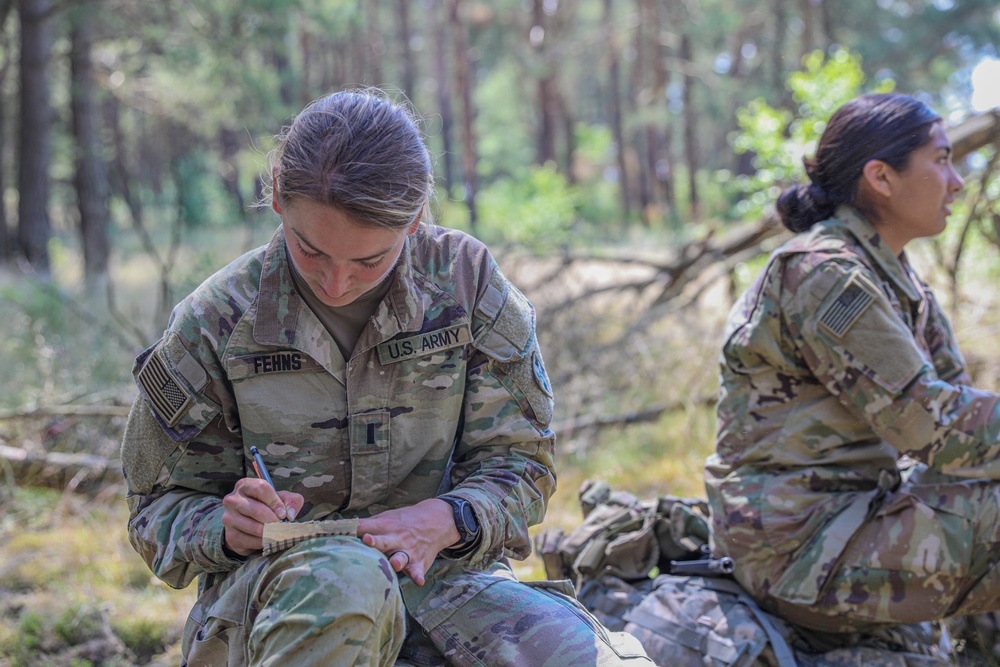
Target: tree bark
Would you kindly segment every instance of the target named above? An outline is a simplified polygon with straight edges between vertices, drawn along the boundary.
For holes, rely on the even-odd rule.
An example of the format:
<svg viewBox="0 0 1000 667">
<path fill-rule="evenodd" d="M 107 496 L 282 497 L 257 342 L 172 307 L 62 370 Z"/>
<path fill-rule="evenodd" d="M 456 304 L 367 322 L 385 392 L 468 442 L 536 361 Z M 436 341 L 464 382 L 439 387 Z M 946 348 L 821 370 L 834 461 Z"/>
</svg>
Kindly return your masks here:
<svg viewBox="0 0 1000 667">
<path fill-rule="evenodd" d="M 221 146 L 222 168 L 221 178 L 225 189 L 232 199 L 237 211 L 240 215 L 245 215 L 247 208 L 247 203 L 239 187 L 240 175 L 237 159 L 240 147 L 240 139 L 243 135 L 240 131 L 228 128 L 221 128 L 219 140 Z"/>
<path fill-rule="evenodd" d="M 654 169 L 655 181 L 658 187 L 659 199 L 665 203 L 667 210 L 673 210 L 675 203 L 675 196 L 670 134 L 672 115 L 666 111 L 666 91 L 669 83 L 670 73 L 667 67 L 667 53 L 662 35 L 663 25 L 669 25 L 669 10 L 657 2 L 652 11 L 654 19 L 655 33 L 654 51 L 652 65 L 654 81 L 653 86 L 653 96 L 657 103 L 663 110 L 661 124 L 652 126 L 652 136 L 649 141 L 648 150 L 650 154 L 649 159 Z"/>
<path fill-rule="evenodd" d="M 626 159 L 625 154 L 626 147 L 624 136 L 620 90 L 620 73 L 618 35 L 614 20 L 613 0 L 604 0 L 604 24 L 607 37 L 608 72 L 607 95 L 608 111 L 615 145 L 623 224 L 627 224 L 631 213 Z"/>
<path fill-rule="evenodd" d="M 409 12 L 410 0 L 396 0 L 396 13 L 399 23 L 399 34 L 398 38 L 401 56 L 403 93 L 412 101 L 416 91 L 416 65 L 414 55 L 411 46 L 413 38 Z"/>
<path fill-rule="evenodd" d="M 17 0 L 21 24 L 20 77 L 20 133 L 18 187 L 19 193 L 18 216 L 18 242 L 20 251 L 36 272 L 45 279 L 50 275 L 50 264 L 47 246 L 51 236 L 51 228 L 48 210 L 50 187 L 49 171 L 52 141 L 52 119 L 48 75 L 48 64 L 52 45 L 49 0 Z"/>
<path fill-rule="evenodd" d="M 381 86 L 383 74 L 383 58 L 386 48 L 380 25 L 378 0 L 359 0 L 366 12 L 366 20 L 368 40 L 368 56 L 363 60 L 368 66 L 368 71 L 370 78 L 369 83 Z"/>
<path fill-rule="evenodd" d="M 814 26 L 815 20 L 816 8 L 813 0 L 799 0 L 800 13 L 803 24 L 802 34 L 801 38 L 802 52 L 804 54 L 810 53 L 817 48 Z"/>
<path fill-rule="evenodd" d="M 476 197 L 478 186 L 473 118 L 474 113 L 470 77 L 469 71 L 470 67 L 467 40 L 464 26 L 461 21 L 461 0 L 450 0 L 450 21 L 455 51 L 455 74 L 457 91 L 462 100 L 462 163 L 466 205 L 469 212 L 470 231 L 475 235 L 477 224 Z"/>
<path fill-rule="evenodd" d="M 84 6 L 72 16 L 70 59 L 72 126 L 76 147 L 76 170 L 74 178 L 81 232 L 86 284 L 92 288 L 102 286 L 107 277 L 110 246 L 107 228 L 109 217 L 108 199 L 109 195 L 108 177 L 104 162 L 100 156 L 100 144 L 98 133 L 99 116 L 95 99 L 93 65 L 91 60 L 94 15 L 90 7 Z"/>
<path fill-rule="evenodd" d="M 6 100 L 0 98 L 0 194 L 7 191 L 7 132 L 8 116 Z M 0 197 L 0 264 L 6 263 L 13 256 L 13 240 L 10 234 L 8 212 L 2 197 Z M 1 0 L 0 5 L 0 36 L 6 35 L 6 25 L 14 4 L 14 0 Z M 0 69 L 0 91 L 4 88 L 11 65 L 11 55 L 8 49 L 4 49 Z"/>
<path fill-rule="evenodd" d="M 690 35 L 685 31 L 681 38 L 680 58 L 684 68 L 683 104 L 684 114 L 684 148 L 688 174 L 690 217 L 697 220 L 700 213 L 700 196 L 697 181 L 699 162 L 697 140 L 697 113 L 695 106 L 693 90 L 696 78 L 691 74 L 691 70 L 694 65 L 692 44 Z"/>
<path fill-rule="evenodd" d="M 555 98 L 552 65 L 549 59 L 546 46 L 547 37 L 551 41 L 551 37 L 546 35 L 544 0 L 532 0 L 532 26 L 529 32 L 530 46 L 534 56 L 535 68 L 537 74 L 537 107 L 539 115 L 539 122 L 536 143 L 536 160 L 539 165 L 556 159 L 555 127 L 558 104 Z"/>
<path fill-rule="evenodd" d="M 790 106 L 790 97 L 785 85 L 785 78 L 784 55 L 788 25 L 787 7 L 784 0 L 774 0 L 772 10 L 774 19 L 773 40 L 771 54 L 771 85 L 773 90 L 781 94 L 782 106 Z"/>
<path fill-rule="evenodd" d="M 456 182 L 453 164 L 454 149 L 452 143 L 454 119 L 451 103 L 450 84 L 450 78 L 447 63 L 447 31 L 449 12 L 446 1 L 441 1 L 435 26 L 435 71 L 438 112 L 441 118 L 441 131 L 442 151 L 441 160 L 443 168 L 445 191 L 450 195 Z"/>
<path fill-rule="evenodd" d="M 0 193 L 6 192 L 7 178 L 6 161 L 7 149 L 7 108 L 4 100 L 0 99 Z M 0 265 L 5 264 L 10 260 L 13 251 L 6 205 L 4 201 L 0 198 Z M 6 76 L 9 60 L 5 57 L 3 65 L 0 69 L 0 89 L 2 89 Z M 3 31 L 3 22 L 0 20 L 0 31 Z"/>
</svg>

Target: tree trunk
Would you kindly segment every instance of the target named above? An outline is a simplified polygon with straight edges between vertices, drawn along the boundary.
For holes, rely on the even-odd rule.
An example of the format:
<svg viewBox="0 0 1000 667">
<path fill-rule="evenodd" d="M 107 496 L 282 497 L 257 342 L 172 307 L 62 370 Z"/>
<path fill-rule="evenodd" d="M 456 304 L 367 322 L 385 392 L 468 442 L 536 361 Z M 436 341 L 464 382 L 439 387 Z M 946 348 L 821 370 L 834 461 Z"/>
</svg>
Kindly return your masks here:
<svg viewBox="0 0 1000 667">
<path fill-rule="evenodd" d="M 40 276 L 47 278 L 51 272 L 47 247 L 51 235 L 51 229 L 48 211 L 50 183 L 49 171 L 52 141 L 52 116 L 48 77 L 48 65 L 52 41 L 49 22 L 50 0 L 17 0 L 21 24 L 20 81 L 20 133 L 18 186 L 19 194 L 18 217 L 18 244 L 22 254 Z"/>
<path fill-rule="evenodd" d="M 695 108 L 693 90 L 696 78 L 690 73 L 694 63 L 690 35 L 685 31 L 681 39 L 680 58 L 684 68 L 683 104 L 684 114 L 684 150 L 688 173 L 690 215 L 692 219 L 698 219 L 700 212 L 700 198 L 697 181 L 697 175 L 699 168 L 699 162 L 697 140 L 697 112 Z"/>
<path fill-rule="evenodd" d="M 616 146 L 616 156 L 621 199 L 622 219 L 623 224 L 627 224 L 630 217 L 630 209 L 629 192 L 625 153 L 625 146 L 620 93 L 620 72 L 617 30 L 615 26 L 612 0 L 604 0 L 604 25 L 607 36 L 608 72 L 608 84 L 607 99 L 613 136 Z"/>
<path fill-rule="evenodd" d="M 664 25 L 670 25 L 668 8 L 660 6 L 660 2 L 653 9 L 655 44 L 652 66 L 654 82 L 653 87 L 653 98 L 662 109 L 662 123 L 651 127 L 652 136 L 648 141 L 647 150 L 657 186 L 659 199 L 665 203 L 667 210 L 673 210 L 675 203 L 673 168 L 673 160 L 670 141 L 672 116 L 666 109 L 666 92 L 670 76 L 666 61 L 667 55 L 661 34 Z"/>
<path fill-rule="evenodd" d="M 127 151 L 128 141 L 124 131 L 121 116 L 121 104 L 117 98 L 110 96 L 105 101 L 105 112 L 108 125 L 112 131 L 114 151 L 110 182 L 112 191 L 122 198 L 128 209 L 133 224 L 141 226 L 144 219 L 144 209 L 142 201 L 133 187 L 132 177 L 135 170 L 130 167 Z"/>
<path fill-rule="evenodd" d="M 412 42 L 412 31 L 409 12 L 410 0 L 396 0 L 396 13 L 399 23 L 399 34 L 398 38 L 402 70 L 402 77 L 403 93 L 412 101 L 416 91 L 416 71 L 415 60 L 411 46 Z"/>
<path fill-rule="evenodd" d="M 229 194 L 235 205 L 237 213 L 242 217 L 247 213 L 247 205 L 239 186 L 240 174 L 237 160 L 242 132 L 224 127 L 220 132 L 220 137 L 222 164 L 222 171 L 221 175 L 225 189 Z"/>
<path fill-rule="evenodd" d="M 0 96 L 0 194 L 7 191 L 7 125 L 8 115 L 6 98 Z M 2 197 L 0 197 L 0 265 L 4 264 L 9 261 L 13 254 L 13 240 L 10 235 L 8 211 Z M 0 69 L 0 90 L 4 90 L 10 68 L 12 55 L 9 50 L 4 49 Z M 1 0 L 0 5 L 0 35 L 5 35 L 7 21 L 13 7 L 13 0 Z"/>
<path fill-rule="evenodd" d="M 75 12 L 72 19 L 70 57 L 71 71 L 71 92 L 72 126 L 76 147 L 76 171 L 74 179 L 80 222 L 86 283 L 91 288 L 101 288 L 107 276 L 110 247 L 107 228 L 109 217 L 108 199 L 109 187 L 105 165 L 100 156 L 100 142 L 98 136 L 99 118 L 95 99 L 93 66 L 91 59 L 94 14 L 89 7 L 84 6 L 81 11 Z"/>
<path fill-rule="evenodd" d="M 478 186 L 476 170 L 476 160 L 471 84 L 469 72 L 470 66 L 465 29 L 460 20 L 461 0 L 450 0 L 450 19 L 455 49 L 455 68 L 456 86 L 462 101 L 462 162 L 466 204 L 469 211 L 469 219 L 470 231 L 475 235 L 477 223 L 476 198 Z"/>
<path fill-rule="evenodd" d="M 653 138 L 650 131 L 650 109 L 655 103 L 653 96 L 653 84 L 649 81 L 650 60 L 654 57 L 655 49 L 651 42 L 659 37 L 654 33 L 650 36 L 652 6 L 649 0 L 636 0 L 635 10 L 640 18 L 633 42 L 635 46 L 636 55 L 632 71 L 630 91 L 626 98 L 632 101 L 635 107 L 630 111 L 641 113 L 642 121 L 636 127 L 633 134 L 635 148 L 637 155 L 636 163 L 638 172 L 638 194 L 641 220 L 646 227 L 650 226 L 654 213 L 652 180 L 656 168 L 641 156 L 651 154 L 649 143 Z"/>
<path fill-rule="evenodd" d="M 368 40 L 368 54 L 364 61 L 368 65 L 369 83 L 381 86 L 383 74 L 383 58 L 386 48 L 380 25 L 378 0 L 359 0 L 363 5 L 366 12 L 366 20 Z"/>
<path fill-rule="evenodd" d="M 801 38 L 802 52 L 804 54 L 810 53 L 817 48 L 814 26 L 815 20 L 816 8 L 813 0 L 799 0 L 800 11 L 803 24 L 802 34 Z"/>
<path fill-rule="evenodd" d="M 7 178 L 6 161 L 7 149 L 7 115 L 6 100 L 0 97 L 0 193 L 6 192 Z M 6 264 L 10 259 L 13 253 L 6 203 L 0 197 L 0 265 Z M 0 89 L 4 88 L 3 84 L 6 79 L 8 61 L 5 57 L 4 63 L 0 71 Z M 0 21 L 0 32 L 3 25 Z"/>
<path fill-rule="evenodd" d="M 438 111 L 441 118 L 441 129 L 442 153 L 440 159 L 443 166 L 443 170 L 445 191 L 450 195 L 456 182 L 453 165 L 454 150 L 452 142 L 454 119 L 451 103 L 450 87 L 449 83 L 450 79 L 447 64 L 447 33 L 449 12 L 446 2 L 440 2 L 440 6 L 435 24 L 435 73 Z"/>
<path fill-rule="evenodd" d="M 819 7 L 825 42 L 824 46 L 834 44 L 836 31 L 834 24 L 833 13 L 830 0 L 817 0 Z"/>
<path fill-rule="evenodd" d="M 556 160 L 555 126 L 558 104 L 555 98 L 552 65 L 548 57 L 546 45 L 544 0 L 534 0 L 532 10 L 532 26 L 529 32 L 530 45 L 534 56 L 535 68 L 538 73 L 537 84 L 539 123 L 536 144 L 536 162 L 543 165 L 547 162 Z"/>
<path fill-rule="evenodd" d="M 782 106 L 790 106 L 790 97 L 785 84 L 785 73 L 784 56 L 786 37 L 788 30 L 788 18 L 785 0 L 774 0 L 772 12 L 774 18 L 773 41 L 771 55 L 771 82 L 772 90 L 781 92 Z M 798 62 L 793 66 L 798 69 Z"/>
<path fill-rule="evenodd" d="M 575 150 L 576 146 L 575 123 L 574 115 L 570 111 L 566 103 L 565 96 L 560 92 L 556 90 L 556 102 L 559 107 L 559 113 L 563 121 L 564 145 L 564 171 L 567 177 L 567 182 L 571 185 L 577 184 L 577 177 L 575 169 Z"/>
</svg>

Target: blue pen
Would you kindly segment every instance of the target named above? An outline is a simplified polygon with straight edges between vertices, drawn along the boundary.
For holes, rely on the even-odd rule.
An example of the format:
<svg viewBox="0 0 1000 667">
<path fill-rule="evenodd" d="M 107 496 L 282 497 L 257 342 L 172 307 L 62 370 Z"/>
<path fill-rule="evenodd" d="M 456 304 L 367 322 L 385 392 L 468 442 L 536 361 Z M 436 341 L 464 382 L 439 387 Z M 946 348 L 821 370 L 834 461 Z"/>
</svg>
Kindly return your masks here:
<svg viewBox="0 0 1000 667">
<path fill-rule="evenodd" d="M 252 465 L 257 476 L 265 481 L 277 494 L 277 490 L 268 472 L 256 446 L 251 446 L 250 451 L 253 458 Z M 281 520 L 284 522 L 290 522 L 287 517 Z"/>
</svg>

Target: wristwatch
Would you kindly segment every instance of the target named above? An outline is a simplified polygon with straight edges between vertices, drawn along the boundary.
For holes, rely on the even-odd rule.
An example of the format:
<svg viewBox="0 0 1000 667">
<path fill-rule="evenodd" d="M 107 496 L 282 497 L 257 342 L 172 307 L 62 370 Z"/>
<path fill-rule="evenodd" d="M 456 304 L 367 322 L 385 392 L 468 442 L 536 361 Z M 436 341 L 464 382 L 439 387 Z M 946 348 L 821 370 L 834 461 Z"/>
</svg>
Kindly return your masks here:
<svg viewBox="0 0 1000 667">
<path fill-rule="evenodd" d="M 459 541 L 449 547 L 449 549 L 456 550 L 468 546 L 477 540 L 480 532 L 480 528 L 471 505 L 467 500 L 457 497 L 445 495 L 438 498 L 451 505 L 454 522 L 459 534 Z"/>
</svg>

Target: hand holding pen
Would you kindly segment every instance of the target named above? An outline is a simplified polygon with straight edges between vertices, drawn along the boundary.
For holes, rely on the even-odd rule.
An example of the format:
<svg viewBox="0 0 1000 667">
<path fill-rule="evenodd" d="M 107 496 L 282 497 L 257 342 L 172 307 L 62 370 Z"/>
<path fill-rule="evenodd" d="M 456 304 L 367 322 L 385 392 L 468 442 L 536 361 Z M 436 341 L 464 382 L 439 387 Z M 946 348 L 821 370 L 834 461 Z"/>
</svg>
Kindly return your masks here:
<svg viewBox="0 0 1000 667">
<path fill-rule="evenodd" d="M 250 447 L 251 466 L 256 476 L 238 479 L 232 491 L 223 498 L 223 541 L 227 550 L 243 556 L 259 551 L 262 547 L 263 525 L 269 522 L 294 520 L 306 501 L 301 494 L 288 491 L 278 491 L 256 447 Z"/>
<path fill-rule="evenodd" d="M 251 446 L 250 450 L 252 457 L 252 465 L 258 478 L 262 479 L 274 490 L 276 495 L 278 492 L 262 459 L 256 446 Z M 276 514 L 284 522 L 290 522 L 283 505 L 273 508 Z M 292 516 L 294 519 L 294 510 L 292 510 Z"/>
</svg>

